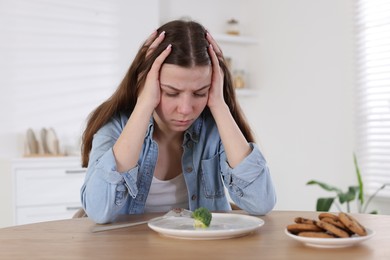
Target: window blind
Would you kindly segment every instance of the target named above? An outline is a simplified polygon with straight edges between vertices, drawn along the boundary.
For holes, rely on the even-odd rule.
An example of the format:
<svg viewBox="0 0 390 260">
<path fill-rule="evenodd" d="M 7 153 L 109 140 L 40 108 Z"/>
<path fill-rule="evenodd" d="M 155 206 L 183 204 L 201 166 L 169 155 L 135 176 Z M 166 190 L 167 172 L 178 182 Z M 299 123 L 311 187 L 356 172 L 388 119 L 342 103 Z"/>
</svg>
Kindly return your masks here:
<svg viewBox="0 0 390 260">
<path fill-rule="evenodd" d="M 356 100 L 357 148 L 356 152 L 365 186 L 365 190 L 367 194 L 372 194 L 385 183 L 390 183 L 390 1 L 386 0 L 356 0 L 356 10 L 357 62 L 357 76 L 358 82 Z M 390 198 L 390 186 L 378 193 L 378 197 L 385 197 Z"/>
<path fill-rule="evenodd" d="M 6 85 L 1 86 L 12 101 L 7 113 L 13 123 L 6 128 L 23 133 L 29 128 L 39 131 L 41 127 L 53 127 L 59 135 L 62 144 L 77 145 L 77 139 L 81 134 L 86 118 L 91 111 L 111 94 L 118 84 L 123 72 L 119 67 L 119 16 L 120 8 L 117 1 L 95 0 L 14 0 L 10 1 L 2 1 L 0 13 L 2 24 L 1 30 L 2 36 L 2 47 L 1 54 L 6 56 L 6 66 L 10 73 L 1 76 L 6 79 Z"/>
</svg>

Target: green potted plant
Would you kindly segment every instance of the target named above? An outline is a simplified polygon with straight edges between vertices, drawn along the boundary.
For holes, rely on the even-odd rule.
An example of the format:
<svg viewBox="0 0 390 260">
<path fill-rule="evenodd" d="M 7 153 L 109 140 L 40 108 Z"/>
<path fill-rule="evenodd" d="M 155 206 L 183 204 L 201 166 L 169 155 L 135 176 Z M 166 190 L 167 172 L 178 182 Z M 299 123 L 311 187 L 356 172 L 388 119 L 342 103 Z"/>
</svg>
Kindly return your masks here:
<svg viewBox="0 0 390 260">
<path fill-rule="evenodd" d="M 378 193 L 381 190 L 390 185 L 390 183 L 386 183 L 381 186 L 365 201 L 364 194 L 364 188 L 362 179 L 356 156 L 354 153 L 354 160 L 355 170 L 357 177 L 358 185 L 348 187 L 348 191 L 343 191 L 339 188 L 316 180 L 311 180 L 306 183 L 306 185 L 319 185 L 323 189 L 330 192 L 334 192 L 337 194 L 332 197 L 323 197 L 317 199 L 316 208 L 317 211 L 329 211 L 333 203 L 341 212 L 341 205 L 345 203 L 346 205 L 346 211 L 351 212 L 350 203 L 356 200 L 357 204 L 358 213 L 366 213 L 368 206 L 372 200 Z M 375 214 L 379 213 L 375 210 L 370 212 L 371 214 Z"/>
</svg>

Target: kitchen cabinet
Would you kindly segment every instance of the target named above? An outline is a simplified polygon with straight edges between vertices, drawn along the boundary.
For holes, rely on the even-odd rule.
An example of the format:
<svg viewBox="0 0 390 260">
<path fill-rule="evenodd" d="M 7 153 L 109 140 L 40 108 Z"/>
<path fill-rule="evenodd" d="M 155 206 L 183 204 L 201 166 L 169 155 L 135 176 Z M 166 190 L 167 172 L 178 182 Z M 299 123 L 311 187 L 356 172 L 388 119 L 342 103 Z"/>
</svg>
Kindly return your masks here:
<svg viewBox="0 0 390 260">
<path fill-rule="evenodd" d="M 12 160 L 13 198 L 14 222 L 16 225 L 69 218 L 81 207 L 80 196 L 80 189 L 83 183 L 85 177 L 86 169 L 81 167 L 81 159 L 78 157 L 43 157 L 39 158 L 23 158 Z"/>
</svg>

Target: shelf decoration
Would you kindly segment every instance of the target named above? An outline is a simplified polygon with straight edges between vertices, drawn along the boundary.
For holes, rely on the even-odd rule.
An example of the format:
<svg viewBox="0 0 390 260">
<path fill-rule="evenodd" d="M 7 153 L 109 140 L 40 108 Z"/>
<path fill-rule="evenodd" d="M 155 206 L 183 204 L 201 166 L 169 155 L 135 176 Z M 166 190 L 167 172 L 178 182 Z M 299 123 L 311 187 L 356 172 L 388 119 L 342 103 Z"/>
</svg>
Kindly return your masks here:
<svg viewBox="0 0 390 260">
<path fill-rule="evenodd" d="M 235 89 L 241 89 L 246 87 L 246 83 L 245 74 L 244 70 L 235 70 L 233 73 L 233 85 Z"/>
<path fill-rule="evenodd" d="M 40 157 L 61 156 L 65 156 L 60 153 L 60 149 L 59 140 L 55 131 L 53 128 L 45 129 L 47 128 L 42 128 L 40 132 L 40 141 L 36 136 L 33 130 L 29 128 L 26 133 L 25 142 L 24 157 Z"/>
<path fill-rule="evenodd" d="M 237 19 L 232 18 L 227 21 L 227 29 L 226 33 L 230 35 L 239 35 L 240 33 L 239 27 L 239 23 Z"/>
</svg>

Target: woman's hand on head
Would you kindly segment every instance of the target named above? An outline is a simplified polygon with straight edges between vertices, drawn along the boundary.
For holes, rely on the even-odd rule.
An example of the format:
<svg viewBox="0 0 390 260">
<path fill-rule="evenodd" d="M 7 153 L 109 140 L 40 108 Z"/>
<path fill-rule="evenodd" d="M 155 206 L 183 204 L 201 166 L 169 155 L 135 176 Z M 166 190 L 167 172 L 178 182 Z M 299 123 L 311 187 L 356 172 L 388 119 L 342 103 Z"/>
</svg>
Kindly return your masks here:
<svg viewBox="0 0 390 260">
<path fill-rule="evenodd" d="M 143 85 L 138 98 L 140 104 L 145 104 L 149 105 L 154 108 L 159 104 L 160 100 L 160 89 L 159 76 L 162 65 L 166 58 L 170 54 L 171 50 L 171 44 L 169 44 L 166 49 L 162 51 L 160 55 L 155 59 L 152 66 L 147 75 L 144 86 Z M 154 50 L 154 49 L 158 47 L 160 43 L 164 40 L 165 32 L 160 33 L 156 38 L 157 31 L 150 36 L 146 42 L 146 44 L 151 46 L 147 49 L 146 57 L 150 55 Z"/>
<path fill-rule="evenodd" d="M 215 107 L 225 103 L 223 95 L 223 86 L 224 82 L 223 81 L 224 77 L 223 72 L 219 65 L 219 57 L 223 58 L 221 50 L 216 42 L 208 32 L 206 38 L 210 44 L 208 50 L 212 63 L 212 73 L 211 86 L 209 91 L 208 106 L 211 110 L 214 106 Z"/>
</svg>

